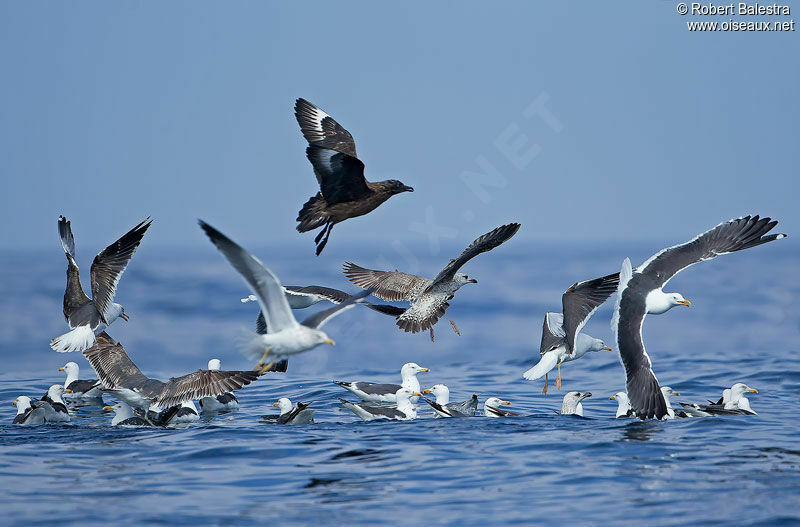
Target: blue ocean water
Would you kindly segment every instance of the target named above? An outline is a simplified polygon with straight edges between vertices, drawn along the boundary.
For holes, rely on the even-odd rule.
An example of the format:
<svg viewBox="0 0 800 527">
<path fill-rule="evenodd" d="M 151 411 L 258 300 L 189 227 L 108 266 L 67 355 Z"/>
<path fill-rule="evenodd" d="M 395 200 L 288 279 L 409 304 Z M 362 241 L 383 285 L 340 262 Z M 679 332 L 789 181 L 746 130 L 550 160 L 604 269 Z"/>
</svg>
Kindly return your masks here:
<svg viewBox="0 0 800 527">
<path fill-rule="evenodd" d="M 791 239 L 701 264 L 675 277 L 668 289 L 683 293 L 694 305 L 647 318 L 643 335 L 660 381 L 683 394 L 677 400 L 704 402 L 739 380 L 760 390 L 749 398 L 758 416 L 647 422 L 614 419 L 615 402 L 607 398 L 624 387 L 624 373 L 615 353 L 595 353 L 563 367 L 564 389 L 541 394 L 542 383 L 524 381 L 520 374 L 536 360 L 544 311 L 560 309 L 560 293 L 575 281 L 614 272 L 625 255 L 637 263 L 664 245 L 663 241 L 633 245 L 589 246 L 508 244 L 469 263 L 463 270 L 480 281 L 459 291 L 448 312 L 463 334 L 457 337 L 445 321 L 436 325 L 436 339 L 399 332 L 391 319 L 358 307 L 333 320 L 325 329 L 338 342 L 291 360 L 288 374 L 267 376 L 238 393 L 242 410 L 173 430 L 113 429 L 99 408 L 80 408 L 67 426 L 12 427 L 13 399 L 20 394 L 40 396 L 49 385 L 64 380 L 56 370 L 70 359 L 82 365 L 82 377 L 94 376 L 83 357 L 52 353 L 47 342 L 65 330 L 61 309 L 65 263 L 57 242 L 51 251 L 0 253 L 0 268 L 7 279 L 0 284 L 0 503 L 6 524 L 117 524 L 282 525 L 500 525 L 553 523 L 655 525 L 794 525 L 800 523 L 800 449 L 797 398 L 800 393 L 800 278 L 797 247 Z M 236 334 L 255 323 L 256 306 L 238 301 L 249 292 L 212 247 L 185 250 L 150 248 L 146 239 L 120 283 L 118 295 L 132 321 L 115 323 L 110 331 L 147 375 L 166 379 L 203 367 L 216 356 L 228 370 L 253 367 L 235 349 Z M 329 382 L 333 379 L 398 382 L 400 365 L 410 360 L 432 369 L 419 377 L 424 387 L 445 382 L 455 398 L 501 396 L 527 417 L 508 419 L 434 419 L 424 404 L 415 422 L 363 422 L 340 408 L 337 397 L 354 398 Z M 253 250 L 288 284 L 318 284 L 349 289 L 339 269 L 343 260 L 434 275 L 460 247 L 454 246 L 405 258 L 370 247 L 343 247 L 333 241 L 321 258 L 313 259 L 310 239 L 309 243 Z M 316 425 L 292 427 L 262 424 L 259 419 L 279 396 L 314 403 Z M 554 414 L 566 390 L 590 391 L 595 395 L 584 402 L 586 419 Z M 612 345 L 611 302 L 597 312 L 585 330 Z M 88 278 L 91 250 L 79 247 L 79 260 Z"/>
</svg>

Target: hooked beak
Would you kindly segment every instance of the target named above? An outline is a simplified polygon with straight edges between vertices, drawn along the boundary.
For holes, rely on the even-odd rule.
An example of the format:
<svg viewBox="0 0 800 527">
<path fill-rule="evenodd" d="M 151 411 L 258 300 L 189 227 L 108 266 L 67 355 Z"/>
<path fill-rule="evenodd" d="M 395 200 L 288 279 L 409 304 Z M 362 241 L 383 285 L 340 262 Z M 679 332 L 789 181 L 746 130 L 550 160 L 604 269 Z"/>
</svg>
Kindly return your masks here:
<svg viewBox="0 0 800 527">
<path fill-rule="evenodd" d="M 511 405 L 511 402 L 509 401 L 501 401 L 500 404 L 503 405 Z"/>
<path fill-rule="evenodd" d="M 70 389 L 65 389 L 64 392 L 66 394 L 71 394 L 74 392 Z"/>
<path fill-rule="evenodd" d="M 422 368 L 418 371 L 423 372 L 430 372 L 429 368 Z"/>
<path fill-rule="evenodd" d="M 64 367 L 59 367 L 57 371 L 62 372 L 64 371 Z"/>
<path fill-rule="evenodd" d="M 427 389 L 423 390 L 424 395 L 425 394 L 429 394 L 432 393 L 430 389 Z"/>
<path fill-rule="evenodd" d="M 678 302 L 678 303 L 687 307 L 691 307 L 691 302 L 688 300 L 684 299 L 684 300 Z"/>
<path fill-rule="evenodd" d="M 331 339 L 327 339 L 322 342 L 328 344 L 332 345 L 335 345 L 335 341 L 334 341 Z"/>
<path fill-rule="evenodd" d="M 422 396 L 422 393 L 416 392 L 415 393 L 414 391 L 413 396 L 418 396 L 416 397 Z"/>
<path fill-rule="evenodd" d="M 675 391 L 674 390 L 672 395 L 679 396 L 681 395 L 680 392 Z"/>
<path fill-rule="evenodd" d="M 468 280 L 469 283 L 477 284 L 479 282 L 476 279 L 470 278 Z"/>
<path fill-rule="evenodd" d="M 15 399 L 13 402 L 12 400 L 12 405 L 16 406 L 17 405 L 17 401 Z"/>
<path fill-rule="evenodd" d="M 120 319 L 121 318 L 127 322 L 129 321 L 130 316 L 123 311 L 120 315 Z"/>
<path fill-rule="evenodd" d="M 581 400 L 587 398 L 591 397 L 592 395 L 592 393 L 590 392 L 586 392 L 581 396 Z"/>
<path fill-rule="evenodd" d="M 602 349 L 604 350 L 611 351 L 613 351 L 612 348 L 608 347 L 610 346 L 606 346 Z"/>
<path fill-rule="evenodd" d="M 112 411 L 115 409 L 111 406 L 104 406 L 103 409 L 105 411 Z"/>
<path fill-rule="evenodd" d="M 279 404 L 280 403 L 276 402 L 271 406 L 276 407 L 280 406 L 279 405 Z"/>
<path fill-rule="evenodd" d="M 616 395 L 613 395 L 609 397 L 609 400 L 614 400 L 616 399 Z"/>
<path fill-rule="evenodd" d="M 403 189 L 404 192 L 414 192 L 414 188 L 409 186 L 404 186 Z"/>
<path fill-rule="evenodd" d="M 752 393 L 758 393 L 758 390 L 754 388 L 749 388 L 747 391 L 747 392 Z"/>
</svg>

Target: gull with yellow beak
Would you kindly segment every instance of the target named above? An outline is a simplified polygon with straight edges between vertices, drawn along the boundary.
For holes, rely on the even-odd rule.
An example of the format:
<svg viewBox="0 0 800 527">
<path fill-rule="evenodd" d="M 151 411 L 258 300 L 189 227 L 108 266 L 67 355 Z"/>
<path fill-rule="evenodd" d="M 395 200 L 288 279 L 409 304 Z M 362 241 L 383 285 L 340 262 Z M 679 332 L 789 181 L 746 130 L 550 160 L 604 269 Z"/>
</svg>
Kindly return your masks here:
<svg viewBox="0 0 800 527">
<path fill-rule="evenodd" d="M 267 371 L 282 358 L 310 350 L 321 344 L 336 344 L 327 334 L 319 329 L 330 319 L 360 302 L 374 290 L 368 289 L 331 308 L 317 313 L 298 323 L 293 314 L 278 277 L 256 257 L 204 221 L 199 220 L 199 224 L 211 241 L 240 275 L 256 296 L 265 319 L 267 330 L 265 334 L 249 333 L 243 340 L 242 353 L 250 359 L 259 362 L 254 369 L 260 374 Z M 272 359 L 269 363 L 265 362 L 268 358 Z"/>
<path fill-rule="evenodd" d="M 426 373 L 430 371 L 428 368 L 424 368 L 415 363 L 411 362 L 403 365 L 401 369 L 401 385 L 393 384 L 385 384 L 369 382 L 355 382 L 331 381 L 335 384 L 349 391 L 363 400 L 368 402 L 385 403 L 396 403 L 396 392 L 401 388 L 406 388 L 414 392 L 420 392 L 420 384 L 417 378 L 417 373 Z M 415 403 L 418 401 L 418 397 L 412 395 L 411 402 Z"/>
<path fill-rule="evenodd" d="M 353 403 L 343 399 L 339 399 L 345 408 L 349 409 L 363 420 L 368 421 L 379 419 L 406 420 L 414 420 L 417 416 L 417 410 L 415 405 L 411 401 L 411 397 L 419 397 L 423 394 L 401 387 L 395 393 L 396 407 L 366 405 L 357 403 Z"/>
<path fill-rule="evenodd" d="M 484 403 L 484 416 L 494 418 L 503 417 L 520 416 L 521 414 L 499 408 L 502 405 L 511 405 L 510 401 L 505 400 L 495 397 L 489 397 Z"/>
<path fill-rule="evenodd" d="M 690 302 L 679 293 L 666 293 L 662 288 L 678 273 L 691 266 L 718 256 L 751 248 L 784 238 L 786 234 L 768 234 L 779 222 L 768 217 L 761 218 L 757 215 L 741 217 L 724 222 L 686 242 L 659 251 L 634 270 L 628 257 L 623 261 L 614 315 L 612 321 L 620 357 L 626 373 L 626 387 L 632 408 L 640 419 L 653 418 L 660 419 L 668 414 L 668 405 L 661 390 L 642 338 L 643 323 L 647 314 L 661 314 L 678 305 L 690 306 Z"/>
<path fill-rule="evenodd" d="M 548 386 L 547 375 L 554 367 L 558 366 L 558 376 L 555 382 L 557 388 L 561 389 L 561 364 L 582 358 L 586 353 L 612 349 L 603 342 L 580 331 L 595 311 L 616 291 L 619 281 L 619 272 L 603 277 L 577 282 L 568 288 L 562 295 L 562 313 L 548 312 L 545 316 L 540 347 L 540 361 L 522 374 L 526 380 L 535 380 L 545 376 L 545 384 L 541 393 L 547 394 Z"/>
<path fill-rule="evenodd" d="M 301 425 L 314 423 L 313 415 L 314 409 L 307 408 L 313 403 L 305 403 L 299 402 L 293 405 L 291 400 L 286 397 L 280 397 L 272 406 L 280 409 L 280 414 L 276 415 L 266 415 L 262 416 L 263 420 L 277 424 L 282 424 Z"/>
</svg>

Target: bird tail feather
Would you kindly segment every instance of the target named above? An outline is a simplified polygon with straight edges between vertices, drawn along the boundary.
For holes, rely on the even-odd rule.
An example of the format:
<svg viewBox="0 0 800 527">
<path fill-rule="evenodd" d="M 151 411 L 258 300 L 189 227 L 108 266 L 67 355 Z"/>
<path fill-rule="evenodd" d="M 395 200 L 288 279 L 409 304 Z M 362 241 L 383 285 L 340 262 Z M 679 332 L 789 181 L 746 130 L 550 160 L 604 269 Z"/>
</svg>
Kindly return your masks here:
<svg viewBox="0 0 800 527">
<path fill-rule="evenodd" d="M 558 355 L 556 351 L 550 351 L 543 355 L 538 363 L 523 373 L 523 377 L 528 380 L 535 380 L 540 378 L 549 372 L 557 365 Z"/>
<path fill-rule="evenodd" d="M 91 328 L 87 325 L 77 327 L 69 332 L 59 336 L 51 340 L 50 345 L 53 350 L 60 353 L 77 351 L 82 352 L 92 346 L 95 341 L 95 335 Z"/>
<path fill-rule="evenodd" d="M 296 229 L 300 232 L 306 232 L 322 226 L 327 223 L 329 219 L 329 215 L 325 209 L 327 204 L 321 193 L 318 192 L 316 195 L 311 197 L 303 206 L 299 212 L 296 221 L 300 222 Z"/>
</svg>

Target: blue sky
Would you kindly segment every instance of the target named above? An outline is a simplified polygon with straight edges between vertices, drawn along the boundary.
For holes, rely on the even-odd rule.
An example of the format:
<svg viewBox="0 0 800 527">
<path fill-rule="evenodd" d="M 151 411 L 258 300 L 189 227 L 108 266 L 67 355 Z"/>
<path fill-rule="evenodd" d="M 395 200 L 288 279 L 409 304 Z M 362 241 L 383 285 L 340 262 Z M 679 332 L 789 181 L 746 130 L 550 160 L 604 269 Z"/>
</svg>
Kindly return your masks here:
<svg viewBox="0 0 800 527">
<path fill-rule="evenodd" d="M 800 51 L 797 33 L 690 33 L 672 1 L 640 2 L 506 2 L 501 7 L 487 2 L 350 3 L 248 2 L 89 2 L 69 3 L 3 2 L 0 6 L 0 51 L 4 80 L 0 85 L 0 153 L 3 175 L 0 248 L 58 247 L 56 216 L 70 216 L 80 246 L 96 251 L 149 214 L 157 219 L 146 241 L 159 246 L 207 245 L 195 223 L 200 216 L 243 243 L 283 243 L 313 252 L 312 234 L 299 235 L 294 229 L 297 210 L 318 189 L 292 111 L 295 97 L 305 97 L 331 114 L 354 135 L 369 180 L 399 178 L 417 192 L 400 195 L 368 216 L 336 226 L 329 246 L 369 241 L 415 246 L 438 243 L 427 235 L 435 231 L 443 243 L 461 245 L 502 222 L 522 221 L 519 237 L 529 241 L 636 240 L 679 242 L 727 218 L 757 212 L 781 219 L 783 232 L 797 232 Z"/>
</svg>

